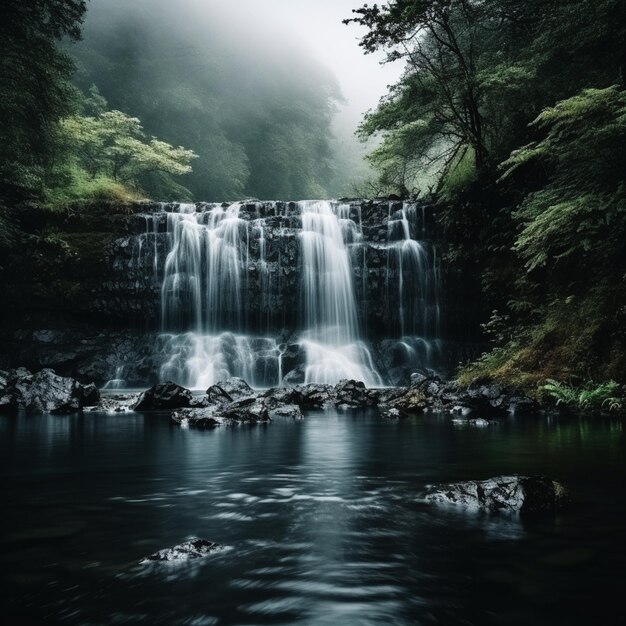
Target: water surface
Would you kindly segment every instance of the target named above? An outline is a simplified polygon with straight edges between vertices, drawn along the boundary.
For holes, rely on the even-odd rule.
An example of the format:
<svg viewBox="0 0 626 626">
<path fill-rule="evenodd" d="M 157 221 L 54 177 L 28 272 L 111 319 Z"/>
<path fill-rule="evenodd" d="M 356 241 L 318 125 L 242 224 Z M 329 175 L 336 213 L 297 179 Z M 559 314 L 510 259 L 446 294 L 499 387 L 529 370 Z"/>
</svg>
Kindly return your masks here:
<svg viewBox="0 0 626 626">
<path fill-rule="evenodd" d="M 607 624 L 620 622 L 626 560 L 625 442 L 622 422 L 598 419 L 505 419 L 497 426 L 481 429 L 454 426 L 449 416 L 431 416 L 391 423 L 371 414 L 312 413 L 300 422 L 278 420 L 267 426 L 196 431 L 171 426 L 166 415 L 92 414 L 82 416 L 0 417 L 1 550 L 0 616 L 8 624 L 278 624 Z M 556 515 L 518 518 L 429 506 L 419 499 L 429 482 L 484 477 L 511 472 L 544 473 L 568 482 L 578 503 L 570 510 Z M 193 535 L 221 543 L 225 549 L 195 563 L 147 567 L 136 564 L 144 555 L 183 541 Z"/>
</svg>

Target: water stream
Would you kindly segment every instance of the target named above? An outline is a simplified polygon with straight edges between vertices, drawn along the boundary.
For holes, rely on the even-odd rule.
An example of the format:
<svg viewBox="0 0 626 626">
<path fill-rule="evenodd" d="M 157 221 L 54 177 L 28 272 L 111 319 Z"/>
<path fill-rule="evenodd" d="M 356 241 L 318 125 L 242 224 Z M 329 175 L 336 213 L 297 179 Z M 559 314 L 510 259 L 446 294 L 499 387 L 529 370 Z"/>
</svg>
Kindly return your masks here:
<svg viewBox="0 0 626 626">
<path fill-rule="evenodd" d="M 394 367 L 409 369 L 436 368 L 441 344 L 440 278 L 436 247 L 424 240 L 425 219 L 412 203 L 388 203 L 388 213 L 373 217 L 365 228 L 360 204 L 305 200 L 299 203 L 165 204 L 162 212 L 145 215 L 146 230 L 135 238 L 135 258 L 149 269 L 145 280 L 156 280 L 160 286 L 160 335 L 154 340 L 154 353 L 159 363 L 158 379 L 169 379 L 198 390 L 228 376 L 240 376 L 257 388 L 297 382 L 335 383 L 344 378 L 358 379 L 373 387 L 390 383 L 389 371 Z M 384 299 L 385 314 L 375 330 L 368 323 L 368 308 Z M 387 229 L 383 240 L 375 238 L 376 222 Z M 109 386 L 122 386 L 119 380 Z"/>
</svg>

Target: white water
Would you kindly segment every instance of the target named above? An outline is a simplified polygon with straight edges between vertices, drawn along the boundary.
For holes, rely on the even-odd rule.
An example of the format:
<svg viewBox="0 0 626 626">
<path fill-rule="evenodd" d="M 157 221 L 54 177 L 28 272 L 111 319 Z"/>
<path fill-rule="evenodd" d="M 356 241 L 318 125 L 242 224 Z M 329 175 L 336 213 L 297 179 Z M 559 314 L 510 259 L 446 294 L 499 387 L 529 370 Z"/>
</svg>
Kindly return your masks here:
<svg viewBox="0 0 626 626">
<path fill-rule="evenodd" d="M 292 205 L 274 203 L 238 204 L 163 205 L 165 212 L 147 216 L 145 233 L 138 235 L 133 260 L 152 274 L 161 291 L 161 333 L 152 351 L 162 380 L 171 379 L 190 388 L 203 389 L 229 376 L 240 376 L 254 386 L 279 385 L 287 374 L 290 381 L 333 383 L 345 378 L 360 380 L 373 387 L 384 384 L 365 338 L 367 334 L 360 320 L 358 303 L 383 297 L 391 320 L 385 334 L 394 349 L 386 355 L 385 368 L 430 366 L 439 344 L 438 270 L 433 247 L 417 240 L 417 218 L 414 204 L 406 203 L 392 215 L 390 202 L 386 240 L 378 238 L 369 241 L 364 234 L 360 206 L 312 200 Z M 297 311 L 284 309 L 282 302 L 292 302 L 295 294 L 283 291 L 294 286 L 294 273 L 299 268 L 300 305 Z M 387 270 L 373 259 L 376 282 L 369 284 L 368 253 L 379 259 L 381 250 L 386 250 Z"/>
<path fill-rule="evenodd" d="M 302 263 L 303 309 L 306 330 L 301 340 L 306 352 L 305 382 L 333 383 L 345 378 L 363 381 L 369 386 L 382 385 L 382 379 L 375 369 L 368 349 L 359 339 L 360 335 L 350 260 L 338 215 L 345 216 L 340 206 L 336 213 L 329 202 L 319 201 L 300 202 L 302 217 Z"/>
</svg>

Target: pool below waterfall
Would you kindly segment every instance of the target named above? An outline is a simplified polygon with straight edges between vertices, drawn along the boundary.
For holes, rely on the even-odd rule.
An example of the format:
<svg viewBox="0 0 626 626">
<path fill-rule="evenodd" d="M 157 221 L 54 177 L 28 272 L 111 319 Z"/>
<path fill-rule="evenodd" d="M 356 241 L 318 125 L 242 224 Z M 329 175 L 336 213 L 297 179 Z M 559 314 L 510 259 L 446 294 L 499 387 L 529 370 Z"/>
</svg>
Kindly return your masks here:
<svg viewBox="0 0 626 626">
<path fill-rule="evenodd" d="M 618 624 L 626 561 L 625 442 L 622 422 L 599 419 L 507 418 L 487 428 L 461 427 L 448 416 L 430 415 L 398 422 L 385 421 L 375 413 L 309 413 L 300 421 L 275 419 L 270 425 L 201 431 L 170 426 L 167 414 L 97 414 L 0 418 L 0 482 L 2 486 L 0 615 L 6 624 L 380 624 Z M 575 504 L 564 512 L 530 517 L 477 513 L 427 504 L 420 499 L 427 484 L 447 480 L 481 478 L 512 472 L 547 474 L 570 485 Z M 193 535 L 220 543 L 223 549 L 195 562 L 149 566 L 137 564 L 143 556 L 183 541 Z"/>
</svg>

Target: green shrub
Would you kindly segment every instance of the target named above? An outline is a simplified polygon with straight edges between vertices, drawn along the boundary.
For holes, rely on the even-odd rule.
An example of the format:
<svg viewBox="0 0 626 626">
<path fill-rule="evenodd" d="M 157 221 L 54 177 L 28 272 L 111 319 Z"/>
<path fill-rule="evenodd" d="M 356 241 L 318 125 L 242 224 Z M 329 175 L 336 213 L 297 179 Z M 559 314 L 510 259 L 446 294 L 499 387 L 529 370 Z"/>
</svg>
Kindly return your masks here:
<svg viewBox="0 0 626 626">
<path fill-rule="evenodd" d="M 624 399 L 622 390 L 620 385 L 614 381 L 610 381 L 600 384 L 588 383 L 585 387 L 577 388 L 571 385 L 549 379 L 540 389 L 555 402 L 556 406 L 564 406 L 571 409 L 587 411 L 594 411 L 607 410 L 611 412 L 617 412 L 622 410 L 624 406 Z"/>
</svg>

